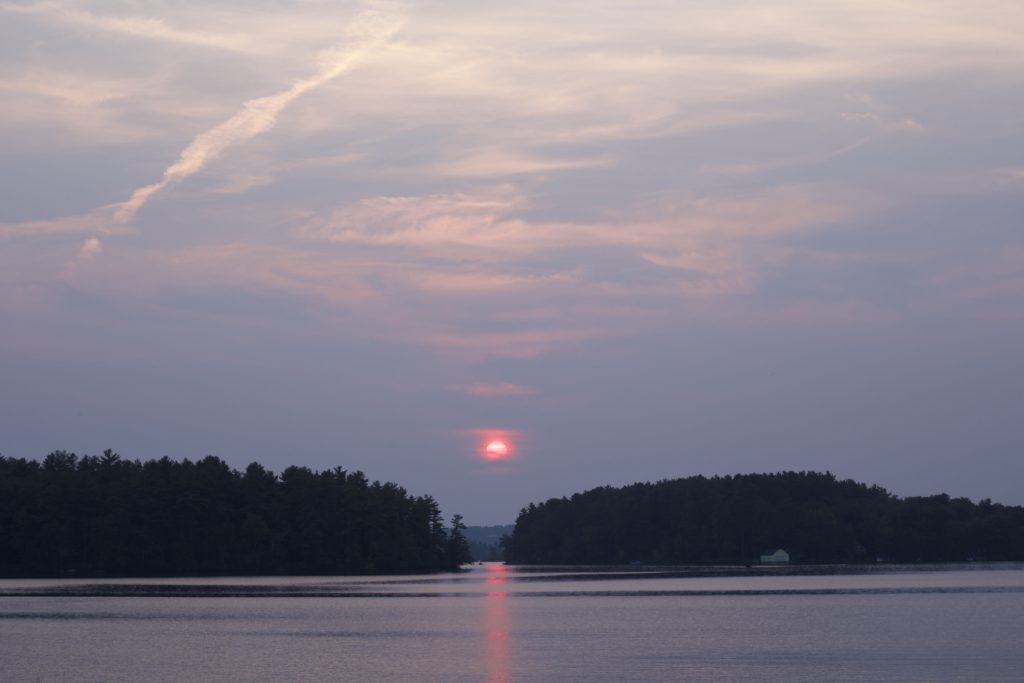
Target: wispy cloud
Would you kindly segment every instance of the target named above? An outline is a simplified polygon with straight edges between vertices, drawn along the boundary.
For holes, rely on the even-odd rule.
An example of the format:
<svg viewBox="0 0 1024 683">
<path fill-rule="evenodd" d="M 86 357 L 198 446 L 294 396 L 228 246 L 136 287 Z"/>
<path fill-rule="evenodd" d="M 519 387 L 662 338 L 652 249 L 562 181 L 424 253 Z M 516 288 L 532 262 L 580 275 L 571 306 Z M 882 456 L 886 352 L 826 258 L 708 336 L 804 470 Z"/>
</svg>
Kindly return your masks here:
<svg viewBox="0 0 1024 683">
<path fill-rule="evenodd" d="M 16 223 L 0 223 L 0 237 L 15 237 L 47 235 L 84 232 L 104 235 L 123 234 L 130 231 L 130 228 L 118 222 L 114 219 L 113 211 L 108 208 L 100 208 L 89 213 L 55 218 L 20 222 Z"/>
<path fill-rule="evenodd" d="M 121 110 L 141 90 L 146 90 L 147 82 L 134 76 L 109 77 L 76 67 L 64 69 L 36 65 L 16 68 L 0 66 L 0 96 L 5 104 L 0 109 L 0 133 L 7 132 L 6 143 L 9 149 L 23 144 L 31 137 L 33 150 L 59 148 L 72 144 L 93 146 L 134 142 L 153 133 L 153 127 L 139 118 L 127 120 L 120 116 Z M 38 135 L 41 130 L 47 131 L 45 136 Z"/>
<path fill-rule="evenodd" d="M 607 167 L 612 165 L 612 160 L 604 157 L 576 159 L 560 158 L 547 158 L 527 155 L 520 151 L 497 149 L 475 150 L 458 159 L 440 162 L 431 169 L 416 168 L 416 173 L 435 171 L 442 174 L 465 177 L 505 177 L 526 174 L 534 174 L 555 171 Z"/>
<path fill-rule="evenodd" d="M 103 250 L 103 246 L 100 240 L 94 236 L 84 241 L 75 257 L 66 264 L 64 271 L 65 277 L 73 277 L 78 271 L 78 267 L 95 259 Z"/>
<path fill-rule="evenodd" d="M 36 15 L 82 27 L 133 37 L 193 46 L 241 52 L 259 52 L 259 42 L 241 34 L 228 34 L 179 28 L 158 16 L 116 16 L 100 15 L 56 2 L 38 2 L 22 4 L 0 3 L 0 10 L 25 15 Z"/>
<path fill-rule="evenodd" d="M 533 221 L 521 217 L 529 208 L 528 197 L 505 185 L 477 195 L 460 194 L 413 197 L 371 197 L 333 211 L 326 218 L 311 218 L 295 231 L 301 238 L 351 244 L 414 249 L 422 255 L 467 259 L 482 262 L 522 259 L 529 255 L 578 248 L 610 247 L 634 251 L 658 266 L 684 268 L 712 274 L 734 259 L 743 248 L 742 239 L 786 234 L 831 224 L 867 203 L 864 196 L 846 196 L 827 187 L 803 186 L 781 187 L 744 196 L 664 199 L 662 205 L 648 208 L 646 214 L 622 217 L 602 223 Z"/>
<path fill-rule="evenodd" d="M 444 353 L 455 353 L 462 360 L 480 361 L 491 358 L 531 358 L 544 355 L 556 349 L 583 343 L 589 340 L 613 335 L 610 330 L 591 327 L 557 327 L 546 329 L 522 329 L 506 332 L 471 332 L 467 331 L 429 336 L 422 341 Z"/>
<path fill-rule="evenodd" d="M 889 119 L 873 112 L 847 112 L 842 115 L 845 120 L 884 131 L 891 132 L 900 132 L 920 134 L 927 132 L 927 127 L 910 117 L 906 117 L 899 119 Z"/>
<path fill-rule="evenodd" d="M 536 394 L 536 391 L 528 387 L 517 384 L 505 382 L 499 382 L 495 383 L 481 383 L 466 385 L 455 387 L 456 390 L 471 396 L 491 398 L 489 397 L 497 397 L 528 396 Z"/>
<path fill-rule="evenodd" d="M 78 256 L 79 259 L 84 260 L 93 258 L 102 252 L 102 244 L 98 238 L 93 237 L 86 240 L 82 245 L 79 251 Z"/>
<path fill-rule="evenodd" d="M 246 192 L 251 189 L 271 184 L 273 181 L 273 175 L 262 173 L 260 174 L 247 174 L 233 175 L 227 178 L 223 184 L 210 189 L 210 193 L 221 194 L 237 194 Z"/>
<path fill-rule="evenodd" d="M 114 216 L 116 220 L 123 223 L 131 220 L 153 195 L 170 185 L 177 183 L 198 172 L 230 147 L 258 136 L 274 126 L 281 111 L 302 95 L 323 85 L 347 71 L 391 38 L 400 26 L 399 17 L 370 9 L 360 14 L 348 27 L 349 40 L 325 51 L 320 54 L 320 67 L 314 75 L 295 82 L 287 89 L 272 95 L 247 101 L 239 112 L 218 126 L 199 135 L 183 150 L 177 162 L 166 169 L 160 181 L 138 188 L 130 198 L 116 207 Z"/>
</svg>

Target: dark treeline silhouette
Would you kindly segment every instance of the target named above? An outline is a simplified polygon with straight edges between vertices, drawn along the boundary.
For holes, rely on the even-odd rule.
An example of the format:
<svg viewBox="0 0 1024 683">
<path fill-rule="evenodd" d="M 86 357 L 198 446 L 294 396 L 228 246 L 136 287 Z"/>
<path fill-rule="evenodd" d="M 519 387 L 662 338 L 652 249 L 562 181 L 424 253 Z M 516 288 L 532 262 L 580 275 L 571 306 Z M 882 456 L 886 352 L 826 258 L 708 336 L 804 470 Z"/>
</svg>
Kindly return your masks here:
<svg viewBox="0 0 1024 683">
<path fill-rule="evenodd" d="M 53 452 L 41 462 L 0 456 L 0 576 L 169 576 L 251 574 L 329 574 L 396 571 L 425 572 L 453 569 L 470 558 L 461 517 L 455 514 L 450 530 L 445 528 L 437 503 L 429 496 L 413 497 L 397 484 L 369 482 L 361 472 L 348 472 L 340 468 L 318 472 L 292 465 L 278 475 L 253 462 L 241 473 L 212 455 L 198 461 L 162 459 L 144 462 L 124 459 L 108 450 L 101 456 L 78 456 L 64 451 Z"/>
<path fill-rule="evenodd" d="M 879 487 L 835 478 L 831 473 L 785 472 L 706 478 L 702 476 L 631 485 L 620 488 L 604 487 L 526 507 L 518 516 L 512 535 L 503 539 L 507 561 L 522 564 L 624 564 L 634 562 L 657 564 L 745 564 L 757 561 L 763 551 L 784 548 L 796 563 L 924 562 L 1024 560 L 1024 508 L 940 496 L 899 498 Z"/>
</svg>

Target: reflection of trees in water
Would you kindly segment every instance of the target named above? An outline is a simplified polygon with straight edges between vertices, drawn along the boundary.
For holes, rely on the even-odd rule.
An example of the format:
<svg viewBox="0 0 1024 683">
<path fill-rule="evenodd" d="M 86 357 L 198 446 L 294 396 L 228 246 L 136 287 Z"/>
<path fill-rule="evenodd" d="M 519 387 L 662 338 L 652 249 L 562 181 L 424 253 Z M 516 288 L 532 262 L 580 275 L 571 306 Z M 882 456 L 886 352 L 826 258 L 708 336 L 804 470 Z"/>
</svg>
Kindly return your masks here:
<svg viewBox="0 0 1024 683">
<path fill-rule="evenodd" d="M 507 683 L 510 679 L 510 670 L 508 608 L 508 593 L 503 589 L 507 581 L 507 567 L 502 564 L 490 564 L 487 568 L 487 575 L 484 582 L 489 588 L 485 598 L 484 613 L 485 657 L 488 683 Z"/>
</svg>

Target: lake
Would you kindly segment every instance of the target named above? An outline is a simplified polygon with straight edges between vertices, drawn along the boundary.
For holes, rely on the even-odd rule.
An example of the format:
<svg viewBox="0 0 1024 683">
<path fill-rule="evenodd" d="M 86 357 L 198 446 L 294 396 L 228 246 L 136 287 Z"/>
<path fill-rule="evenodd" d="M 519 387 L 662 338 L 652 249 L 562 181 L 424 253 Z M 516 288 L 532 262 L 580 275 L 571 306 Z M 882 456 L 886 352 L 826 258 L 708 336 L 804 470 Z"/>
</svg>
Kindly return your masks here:
<svg viewBox="0 0 1024 683">
<path fill-rule="evenodd" d="M 813 568 L 684 568 L 673 570 L 526 569 L 486 563 L 459 574 L 380 577 L 290 577 L 118 580 L 0 580 L 0 680 L 17 682 L 354 681 L 752 681 L 1020 681 L 1024 675 L 1024 564 Z"/>
</svg>

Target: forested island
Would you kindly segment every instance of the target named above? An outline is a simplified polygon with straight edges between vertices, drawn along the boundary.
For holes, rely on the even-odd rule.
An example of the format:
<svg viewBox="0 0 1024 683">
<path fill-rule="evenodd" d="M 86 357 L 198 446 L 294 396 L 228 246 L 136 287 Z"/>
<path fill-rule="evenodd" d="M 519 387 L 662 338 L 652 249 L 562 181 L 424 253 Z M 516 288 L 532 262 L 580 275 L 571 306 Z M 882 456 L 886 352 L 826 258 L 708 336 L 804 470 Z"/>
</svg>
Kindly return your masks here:
<svg viewBox="0 0 1024 683">
<path fill-rule="evenodd" d="M 290 466 L 277 475 L 256 462 L 239 472 L 212 455 L 200 460 L 127 460 L 108 450 L 101 456 L 82 456 L 59 450 L 40 461 L 0 457 L 0 577 L 278 575 L 445 571 L 472 559 L 469 540 L 476 542 L 477 559 L 493 559 L 493 542 L 504 527 L 473 528 L 470 539 L 458 514 L 446 528 L 437 502 L 429 496 L 412 496 L 396 483 L 369 482 L 364 473 Z M 763 552 L 782 547 L 797 563 L 938 562 L 1024 560 L 1024 508 L 942 495 L 900 498 L 881 488 L 812 471 L 709 477 L 702 476 L 595 489 L 524 508 L 502 543 L 506 561 L 515 564 L 753 564 Z"/>
<path fill-rule="evenodd" d="M 429 572 L 455 569 L 471 558 L 461 519 L 457 514 L 446 529 L 437 503 L 430 496 L 412 496 L 395 483 L 369 482 L 361 472 L 348 472 L 340 468 L 318 471 L 290 466 L 277 475 L 255 462 L 240 473 L 212 455 L 200 460 L 127 460 L 108 450 L 101 456 L 79 456 L 63 451 L 51 453 L 42 462 L 0 456 L 0 577 L 264 575 L 331 574 L 382 572 Z"/>
<path fill-rule="evenodd" d="M 757 562 L 761 554 L 781 547 L 797 563 L 939 562 L 1024 560 L 1024 508 L 943 495 L 899 498 L 882 488 L 836 478 L 831 473 L 785 472 L 704 478 L 700 476 L 620 487 L 604 487 L 526 507 L 520 512 L 512 534 L 504 540 L 506 561 L 516 564 L 747 564 Z"/>
</svg>

